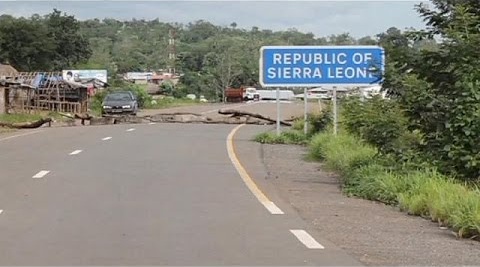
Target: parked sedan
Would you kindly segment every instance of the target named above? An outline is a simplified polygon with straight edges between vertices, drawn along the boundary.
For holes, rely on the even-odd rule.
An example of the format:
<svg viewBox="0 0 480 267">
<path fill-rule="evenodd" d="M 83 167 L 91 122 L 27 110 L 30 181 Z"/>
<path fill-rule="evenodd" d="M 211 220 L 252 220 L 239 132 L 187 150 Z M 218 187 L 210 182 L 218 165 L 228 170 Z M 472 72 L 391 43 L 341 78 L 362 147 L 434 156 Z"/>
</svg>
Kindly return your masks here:
<svg viewBox="0 0 480 267">
<path fill-rule="evenodd" d="M 127 114 L 136 115 L 138 108 L 138 104 L 137 100 L 135 96 L 132 92 L 126 91 L 121 91 L 119 92 L 113 92 L 108 94 L 104 99 L 102 106 L 102 115 L 111 114 Z"/>
</svg>

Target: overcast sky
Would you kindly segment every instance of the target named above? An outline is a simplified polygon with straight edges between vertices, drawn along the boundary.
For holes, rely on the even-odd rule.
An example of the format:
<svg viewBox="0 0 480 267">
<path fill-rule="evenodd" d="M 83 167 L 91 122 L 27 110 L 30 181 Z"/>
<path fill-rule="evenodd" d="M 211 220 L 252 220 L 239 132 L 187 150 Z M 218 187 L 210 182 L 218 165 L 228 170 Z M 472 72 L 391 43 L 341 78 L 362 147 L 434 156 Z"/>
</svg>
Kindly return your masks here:
<svg viewBox="0 0 480 267">
<path fill-rule="evenodd" d="M 102 19 L 106 17 L 127 20 L 134 18 L 141 19 L 153 19 L 157 18 L 161 21 L 186 23 L 201 19 L 223 26 L 229 25 L 233 22 L 237 23 L 237 27 L 249 29 L 254 25 L 261 29 L 284 30 L 291 28 L 295 28 L 303 32 L 313 32 L 317 37 L 348 32 L 356 38 L 368 35 L 375 35 L 393 26 L 402 29 L 409 27 L 423 28 L 424 24 L 414 9 L 414 5 L 421 1 L 414 1 L 316 1 L 182 1 L 117 1 L 113 0 L 101 1 L 23 1 L 19 0 L 13 1 L 0 0 L 0 13 L 18 16 L 29 16 L 36 13 L 42 15 L 50 12 L 55 8 L 73 15 L 79 19 L 97 18 Z"/>
</svg>

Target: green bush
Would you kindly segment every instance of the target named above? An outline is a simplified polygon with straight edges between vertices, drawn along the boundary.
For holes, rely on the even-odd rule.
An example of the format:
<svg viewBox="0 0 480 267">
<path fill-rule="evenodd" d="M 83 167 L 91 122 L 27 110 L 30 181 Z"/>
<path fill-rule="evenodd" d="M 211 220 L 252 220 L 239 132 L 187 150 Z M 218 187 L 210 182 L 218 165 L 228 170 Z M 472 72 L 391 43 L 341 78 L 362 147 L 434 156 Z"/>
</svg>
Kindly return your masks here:
<svg viewBox="0 0 480 267">
<path fill-rule="evenodd" d="M 293 121 L 292 126 L 292 130 L 301 131 L 305 130 L 304 129 L 305 121 L 304 119 L 297 119 Z"/>
<path fill-rule="evenodd" d="M 308 124 L 308 135 L 311 136 L 324 130 L 331 126 L 333 121 L 333 114 L 331 109 L 330 106 L 326 106 L 320 113 L 316 113 L 310 114 L 307 116 Z"/>
<path fill-rule="evenodd" d="M 345 99 L 342 108 L 342 123 L 346 130 L 360 137 L 370 144 L 374 145 L 383 153 L 389 153 L 396 150 L 397 139 L 407 132 L 407 120 L 399 106 L 395 101 L 386 100 L 377 96 L 362 102 L 359 98 L 349 98 Z"/>
<path fill-rule="evenodd" d="M 308 123 L 307 124 L 308 129 L 307 135 L 310 137 L 326 129 L 332 125 L 333 119 L 331 109 L 327 107 L 319 113 L 311 113 L 307 114 L 307 119 Z M 304 131 L 305 120 L 303 119 L 298 119 L 294 121 L 292 126 L 292 130 Z"/>
<path fill-rule="evenodd" d="M 302 145 L 307 144 L 308 140 L 308 137 L 302 132 L 295 130 L 291 130 L 289 131 L 281 132 L 279 136 L 275 133 L 271 132 L 267 132 L 259 134 L 255 136 L 254 141 L 265 144 L 297 144 Z"/>
</svg>

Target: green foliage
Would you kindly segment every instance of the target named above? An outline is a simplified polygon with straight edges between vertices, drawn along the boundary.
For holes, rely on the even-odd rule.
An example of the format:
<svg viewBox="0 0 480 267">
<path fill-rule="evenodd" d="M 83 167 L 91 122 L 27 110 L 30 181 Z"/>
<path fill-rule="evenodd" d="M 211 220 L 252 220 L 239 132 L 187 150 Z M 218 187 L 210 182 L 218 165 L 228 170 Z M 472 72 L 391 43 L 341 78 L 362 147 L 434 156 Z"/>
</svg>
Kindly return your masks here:
<svg viewBox="0 0 480 267">
<path fill-rule="evenodd" d="M 324 130 L 331 126 L 332 126 L 333 119 L 333 115 L 332 110 L 330 105 L 327 105 L 327 106 L 323 108 L 321 112 L 309 114 L 307 117 L 308 123 L 308 136 L 311 136 Z"/>
<path fill-rule="evenodd" d="M 376 146 L 384 154 L 394 152 L 398 148 L 394 145 L 402 144 L 396 141 L 407 132 L 407 120 L 397 102 L 382 99 L 377 97 L 363 101 L 357 98 L 347 98 L 342 105 L 342 110 L 343 124 L 348 131 L 360 137 L 369 143 Z"/>
<path fill-rule="evenodd" d="M 326 132 L 315 135 L 309 146 L 310 152 L 315 158 L 324 160 L 329 167 L 343 174 L 344 192 L 349 195 L 382 202 L 388 204 L 397 206 L 411 214 L 427 217 L 453 229 L 462 237 L 472 237 L 480 234 L 480 190 L 470 188 L 444 176 L 434 169 L 419 169 L 401 173 L 388 170 L 388 166 L 384 166 L 382 162 L 375 157 L 376 151 L 371 147 L 352 135 L 344 134 L 336 136 Z"/>
<path fill-rule="evenodd" d="M 365 165 L 373 160 L 378 151 L 375 148 L 369 145 L 361 144 L 359 140 L 351 135 L 345 134 L 339 134 L 336 136 L 326 132 L 321 132 L 313 137 L 309 145 L 310 156 L 315 159 L 322 159 L 327 162 L 328 166 L 336 170 L 340 170 L 344 174 L 348 174 L 355 168 Z"/>
<path fill-rule="evenodd" d="M 480 138 L 480 87 L 478 83 L 480 79 L 480 72 L 477 67 L 480 62 L 480 34 L 477 26 L 480 22 L 480 6 L 478 1 L 455 1 L 448 5 L 441 0 L 433 0 L 434 10 L 422 4 L 417 6 L 418 11 L 431 27 L 424 31 L 414 31 L 404 34 L 391 35 L 385 43 L 387 51 L 387 61 L 391 61 L 384 86 L 390 90 L 404 111 L 408 119 L 408 129 L 417 131 L 422 138 L 420 148 L 421 156 L 434 165 L 443 173 L 456 176 L 466 180 L 478 180 L 480 176 L 480 146 L 478 142 Z M 434 47 L 429 46 L 427 40 L 431 40 L 435 36 L 441 37 L 444 41 Z M 423 42 L 423 47 L 418 48 L 419 42 Z"/>
<path fill-rule="evenodd" d="M 56 47 L 53 40 L 47 37 L 49 30 L 47 26 L 43 23 L 38 21 L 33 21 L 25 19 L 17 19 L 2 16 L 0 23 L 0 61 L 7 62 L 19 70 L 29 71 L 36 70 L 51 70 L 50 62 Z"/>
<path fill-rule="evenodd" d="M 309 138 L 318 133 L 332 126 L 333 117 L 332 112 L 330 106 L 328 106 L 320 112 L 316 113 L 311 113 L 307 114 L 307 121 L 308 119 L 307 130 L 308 130 L 307 135 Z M 298 119 L 293 122 L 292 130 L 300 131 L 304 132 L 305 119 Z"/>
<path fill-rule="evenodd" d="M 72 16 L 63 15 L 55 8 L 53 12 L 43 17 L 34 14 L 30 19 L 22 18 L 14 18 L 10 16 L 0 16 L 0 61 L 9 63 L 17 69 L 21 71 L 42 71 L 61 70 L 65 68 L 72 67 L 76 64 L 86 60 L 91 56 L 91 51 L 87 40 L 82 37 L 79 31 L 80 23 Z"/>
<path fill-rule="evenodd" d="M 265 144 L 298 144 L 302 145 L 307 144 L 308 140 L 307 136 L 302 132 L 297 130 L 292 130 L 288 131 L 282 132 L 278 136 L 276 133 L 268 132 L 262 133 L 255 136 L 254 141 Z"/>
<path fill-rule="evenodd" d="M 171 96 L 172 96 L 175 88 L 174 89 L 174 84 L 170 81 L 169 80 L 162 82 L 162 84 L 160 85 L 160 89 L 164 95 Z"/>
<path fill-rule="evenodd" d="M 9 123 L 14 123 L 29 122 L 36 121 L 42 118 L 42 116 L 37 114 L 17 113 L 19 114 L 0 114 L 0 122 Z"/>
</svg>

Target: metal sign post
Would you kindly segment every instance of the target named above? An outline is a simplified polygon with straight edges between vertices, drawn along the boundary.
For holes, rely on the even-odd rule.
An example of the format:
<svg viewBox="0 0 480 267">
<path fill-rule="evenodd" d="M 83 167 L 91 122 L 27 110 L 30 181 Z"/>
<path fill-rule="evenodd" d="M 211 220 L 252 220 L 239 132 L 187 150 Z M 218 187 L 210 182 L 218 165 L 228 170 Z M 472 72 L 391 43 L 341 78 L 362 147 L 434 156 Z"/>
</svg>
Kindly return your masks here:
<svg viewBox="0 0 480 267">
<path fill-rule="evenodd" d="M 304 91 L 304 134 L 307 134 L 308 130 L 308 120 L 307 116 L 308 110 L 307 103 L 308 105 L 307 96 L 307 89 L 305 86 Z"/>
<path fill-rule="evenodd" d="M 334 119 L 333 125 L 334 123 L 333 131 L 334 135 L 337 135 L 338 120 L 337 107 L 337 93 L 336 86 L 334 86 L 333 89 L 333 94 L 332 98 L 333 104 L 333 121 Z"/>
<path fill-rule="evenodd" d="M 276 128 L 277 135 L 279 136 L 281 132 L 280 125 L 281 116 L 280 113 L 280 88 L 277 87 L 276 92 L 277 110 Z"/>
</svg>

